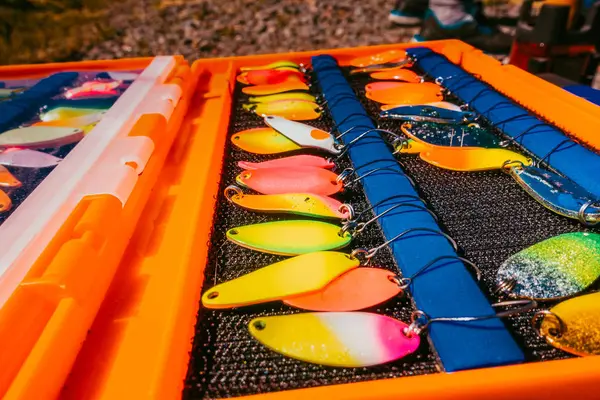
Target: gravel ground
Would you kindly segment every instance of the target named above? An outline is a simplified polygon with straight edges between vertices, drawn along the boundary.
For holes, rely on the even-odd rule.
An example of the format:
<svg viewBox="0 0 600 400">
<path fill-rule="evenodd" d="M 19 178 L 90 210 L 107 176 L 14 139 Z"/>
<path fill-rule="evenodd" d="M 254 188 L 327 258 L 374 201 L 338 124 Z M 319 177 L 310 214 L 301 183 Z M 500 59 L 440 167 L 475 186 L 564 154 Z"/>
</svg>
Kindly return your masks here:
<svg viewBox="0 0 600 400">
<path fill-rule="evenodd" d="M 171 54 L 182 54 L 190 59 L 304 50 L 403 42 L 408 41 L 417 30 L 397 27 L 388 23 L 387 16 L 393 4 L 393 0 L 369 0 L 347 1 L 323 0 L 266 0 L 160 1 L 126 1 L 115 6 L 111 13 L 110 24 L 117 33 L 115 38 L 95 46 L 85 53 L 84 58 L 92 59 Z"/>
</svg>

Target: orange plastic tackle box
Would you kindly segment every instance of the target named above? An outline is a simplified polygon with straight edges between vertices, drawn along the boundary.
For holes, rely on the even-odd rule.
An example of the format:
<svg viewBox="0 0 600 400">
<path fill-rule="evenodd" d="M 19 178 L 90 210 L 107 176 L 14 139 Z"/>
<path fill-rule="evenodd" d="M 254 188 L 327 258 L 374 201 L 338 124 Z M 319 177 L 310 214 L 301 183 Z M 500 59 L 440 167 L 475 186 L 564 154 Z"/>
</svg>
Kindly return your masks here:
<svg viewBox="0 0 600 400">
<path fill-rule="evenodd" d="M 190 69 L 177 57 L 169 74 L 162 75 L 162 86 L 179 85 L 182 96 L 169 119 L 155 113 L 157 99 L 173 101 L 173 97 L 148 95 L 143 97 L 139 122 L 121 130 L 123 138 L 150 137 L 156 148 L 146 163 L 135 157 L 105 157 L 106 163 L 133 161 L 137 180 L 124 202 L 110 179 L 118 176 L 114 169 L 89 175 L 108 185 L 77 192 L 80 200 L 45 243 L 31 241 L 37 252 L 18 264 L 12 287 L 0 278 L 0 294 L 8 298 L 0 309 L 0 391 L 5 399 L 56 398 L 69 399 L 278 398 L 358 399 L 439 398 L 598 398 L 596 385 L 600 378 L 599 357 L 575 357 L 556 349 L 537 336 L 531 326 L 531 313 L 514 316 L 498 323 L 506 335 L 487 338 L 484 328 L 470 336 L 443 337 L 444 329 L 431 333 L 414 354 L 382 366 L 358 368 L 323 367 L 284 357 L 255 342 L 246 329 L 251 317 L 294 313 L 293 308 L 273 303 L 231 310 L 207 310 L 200 305 L 201 294 L 214 285 L 283 258 L 279 256 L 264 256 L 227 242 L 224 232 L 240 223 L 256 223 L 275 219 L 236 209 L 223 198 L 223 188 L 235 182 L 238 161 L 252 157 L 232 147 L 230 134 L 261 125 L 263 119 L 242 109 L 241 85 L 235 80 L 241 68 L 288 60 L 312 67 L 313 93 L 324 95 L 323 116 L 307 123 L 330 131 L 343 125 L 323 73 L 341 73 L 362 109 L 357 111 L 377 120 L 377 108 L 363 95 L 368 77 L 354 78 L 346 73 L 352 58 L 395 50 L 419 49 L 434 54 L 416 58 L 415 69 L 429 78 L 436 78 L 438 63 L 426 64 L 438 56 L 488 89 L 581 147 L 588 158 L 600 151 L 600 142 L 595 132 L 600 123 L 598 107 L 514 67 L 504 65 L 460 41 L 441 41 L 281 54 L 197 60 Z M 495 302 L 492 283 L 499 261 L 529 245 L 560 233 L 594 230 L 553 214 L 524 193 L 507 175 L 496 171 L 471 174 L 439 170 L 414 157 L 402 157 L 400 163 L 442 228 L 458 245 L 462 256 L 474 262 L 484 275 L 478 284 L 455 281 L 447 275 L 448 292 L 463 288 L 466 298 L 456 297 L 449 306 L 470 307 L 470 301 Z M 67 70 L 140 69 L 151 63 L 132 86 L 161 58 L 0 69 L 0 77 Z M 369 310 L 404 320 L 429 299 L 408 296 Z M 516 141 L 524 152 L 567 175 L 573 164 L 550 152 L 539 154 L 535 142 Z M 352 246 L 372 248 L 383 244 L 390 226 L 379 220 Z M 359 209 L 368 210 L 372 191 L 360 183 L 341 196 Z M 393 251 L 383 250 L 376 263 L 392 270 L 406 267 Z M 354 165 L 361 149 L 350 149 L 350 159 L 336 159 L 340 169 Z M 466 101 L 460 81 L 450 91 L 453 101 Z M 72 156 L 95 134 L 101 136 L 102 120 L 72 152 Z M 493 125 L 501 134 L 516 135 L 506 121 Z M 50 186 L 54 172 L 43 181 L 30 198 Z M 377 121 L 380 127 L 400 133 L 399 124 Z M 484 119 L 493 124 L 494 114 L 477 109 Z M 7 221 L 28 205 L 29 197 Z M 479 297 L 467 297 L 472 290 L 480 291 Z M 593 180 L 579 179 L 593 189 Z M 59 167 L 67 167 L 71 153 Z M 438 251 L 433 245 L 422 254 Z M 325 53 L 334 59 L 317 59 Z M 479 105 L 473 96 L 469 105 Z M 503 358 L 503 352 L 518 356 Z"/>
</svg>

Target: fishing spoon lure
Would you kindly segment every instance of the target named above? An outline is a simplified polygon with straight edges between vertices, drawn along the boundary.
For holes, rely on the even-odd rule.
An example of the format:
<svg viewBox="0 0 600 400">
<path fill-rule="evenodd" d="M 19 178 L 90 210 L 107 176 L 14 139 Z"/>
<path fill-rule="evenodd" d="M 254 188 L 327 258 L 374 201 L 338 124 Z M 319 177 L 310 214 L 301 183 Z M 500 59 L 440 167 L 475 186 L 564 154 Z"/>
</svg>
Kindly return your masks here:
<svg viewBox="0 0 600 400">
<path fill-rule="evenodd" d="M 379 80 L 389 80 L 405 82 L 414 83 L 420 83 L 424 82 L 424 78 L 413 71 L 402 67 L 396 69 L 392 69 L 371 73 L 371 78 Z"/>
<path fill-rule="evenodd" d="M 83 138 L 84 132 L 79 128 L 62 127 L 40 126 L 30 126 L 7 131 L 0 134 L 0 148 L 14 147 L 37 148 L 46 148 L 55 147 L 75 143 L 79 141 Z"/>
<path fill-rule="evenodd" d="M 244 171 L 236 177 L 237 184 L 260 193 L 265 194 L 308 193 L 325 196 L 329 196 L 341 191 L 344 187 L 343 180 L 336 174 L 326 169 L 314 167 L 297 167 L 295 168 L 265 168 L 247 171 Z"/>
<path fill-rule="evenodd" d="M 240 71 L 244 72 L 249 71 L 257 70 L 286 69 L 292 69 L 299 70 L 302 66 L 292 61 L 284 60 L 280 61 L 276 61 L 266 65 L 254 66 L 246 66 L 240 67 Z"/>
<path fill-rule="evenodd" d="M 62 159 L 46 153 L 28 149 L 10 148 L 0 152 L 0 165 L 27 168 L 43 168 L 56 166 Z"/>
<path fill-rule="evenodd" d="M 310 363 L 336 367 L 365 367 L 383 364 L 397 360 L 413 353 L 419 348 L 421 335 L 431 323 L 444 322 L 459 322 L 463 323 L 515 315 L 529 310 L 537 306 L 534 300 L 496 303 L 494 307 L 517 305 L 521 307 L 489 315 L 466 317 L 450 317 L 430 318 L 422 311 L 415 311 L 408 324 L 390 317 L 372 313 L 360 312 L 335 312 L 309 313 L 275 316 L 259 317 L 251 320 L 248 326 L 250 334 L 264 346 L 282 355 Z"/>
<path fill-rule="evenodd" d="M 287 213 L 321 218 L 340 219 L 351 219 L 353 215 L 352 207 L 332 198 L 324 196 L 306 193 L 297 193 L 262 195 L 258 195 L 244 194 L 240 188 L 234 185 L 230 185 L 225 190 L 225 197 L 232 203 L 238 206 L 252 211 L 274 213 Z"/>
<path fill-rule="evenodd" d="M 600 275 L 600 235 L 595 233 L 577 232 L 555 236 L 533 245 L 509 257 L 500 267 L 496 275 L 497 292 L 516 298 L 524 298 L 540 300 L 551 300 L 569 297 L 581 292 L 590 286 Z"/>
<path fill-rule="evenodd" d="M 2 165 L 0 165 L 0 187 L 7 188 L 16 188 L 21 186 L 22 184 L 18 179 L 11 174 L 7 168 Z"/>
<path fill-rule="evenodd" d="M 296 121 L 313 120 L 318 118 L 321 116 L 322 108 L 316 103 L 312 101 L 293 99 L 287 99 L 264 103 L 256 103 L 244 104 L 242 107 L 246 110 L 261 115 L 270 115 L 277 116 Z"/>
<path fill-rule="evenodd" d="M 430 122 L 442 124 L 452 124 L 473 123 L 476 119 L 477 115 L 469 111 L 457 111 L 435 106 L 408 105 L 394 108 L 387 110 L 381 111 L 380 118 L 397 120 L 401 121 L 424 122 Z"/>
<path fill-rule="evenodd" d="M 540 311 L 533 316 L 532 324 L 537 333 L 551 345 L 559 349 L 578 356 L 600 355 L 600 332 L 598 325 L 600 318 L 600 293 L 592 293 L 563 301 L 549 310 Z"/>
<path fill-rule="evenodd" d="M 306 83 L 306 79 L 303 73 L 296 69 L 290 69 L 276 69 L 254 70 L 243 72 L 237 76 L 237 81 L 244 84 L 255 85 L 278 84 L 287 81 L 290 77 L 294 77 Z"/>
<path fill-rule="evenodd" d="M 403 50 L 390 50 L 366 56 L 357 57 L 351 60 L 350 63 L 351 66 L 359 68 L 367 67 L 378 64 L 401 61 L 407 58 L 407 53 Z"/>
<path fill-rule="evenodd" d="M 348 168 L 337 174 L 325 168 L 312 167 L 276 168 L 265 168 L 243 171 L 236 178 L 236 183 L 241 186 L 263 194 L 309 193 L 325 196 L 330 196 L 343 190 L 344 188 L 352 186 L 365 177 L 376 172 L 384 170 L 388 170 L 393 173 L 399 172 L 388 167 L 382 167 L 373 169 L 355 178 L 356 173 L 353 169 Z"/>
<path fill-rule="evenodd" d="M 261 95 L 269 95 L 293 91 L 307 91 L 310 89 L 303 78 L 299 78 L 298 76 L 288 75 L 285 79 L 276 83 L 247 86 L 242 89 L 242 92 L 248 95 L 254 96 Z"/>
<path fill-rule="evenodd" d="M 420 153 L 420 158 L 429 163 L 440 168 L 456 171 L 477 171 L 498 170 L 516 165 L 530 165 L 532 160 L 518 153 L 506 149 L 496 148 L 460 147 L 454 147 L 430 146 L 425 150 Z"/>
<path fill-rule="evenodd" d="M 334 162 L 330 159 L 312 155 L 296 155 L 260 162 L 239 161 L 238 166 L 246 170 L 250 170 L 268 168 L 285 168 L 308 167 L 313 167 L 331 169 L 335 167 Z"/>
<path fill-rule="evenodd" d="M 439 267 L 447 265 L 453 262 L 463 262 L 472 267 L 476 271 L 478 281 L 481 275 L 479 270 L 468 260 L 454 256 L 443 256 L 435 259 L 410 277 L 404 278 L 386 269 L 370 267 L 358 267 L 346 272 L 332 280 L 328 285 L 313 293 L 308 293 L 284 299 L 285 304 L 298 308 L 313 311 L 328 311 L 332 312 L 353 311 L 369 308 L 385 302 L 397 296 L 402 296 L 411 285 L 413 280 L 440 261 L 446 259 L 451 259 L 451 262 L 439 266 Z M 352 254 L 357 255 L 357 250 Z"/>
<path fill-rule="evenodd" d="M 508 169 L 508 172 L 525 191 L 546 208 L 560 215 L 570 218 L 579 220 L 582 224 L 591 226 L 600 222 L 600 200 L 575 183 L 552 172 L 534 166 L 516 165 Z"/>
<path fill-rule="evenodd" d="M 298 294 L 313 292 L 323 287 L 333 279 L 341 274 L 359 266 L 360 262 L 357 258 L 347 254 L 331 251 L 319 251 L 293 257 L 267 266 L 224 283 L 215 286 L 207 291 L 202 297 L 202 303 L 204 307 L 221 309 L 246 306 L 284 299 Z"/>
<path fill-rule="evenodd" d="M 412 147 L 417 147 L 422 150 L 438 147 L 447 148 L 463 148 L 467 147 L 488 148 L 499 148 L 503 145 L 501 139 L 486 129 L 482 128 L 478 124 L 460 125 L 452 125 L 428 123 L 416 124 L 406 122 L 401 125 L 402 132 L 413 142 Z M 397 150 L 402 153 L 408 146 L 401 146 L 407 143 L 400 142 L 401 147 Z M 420 151 L 411 151 L 413 153 Z"/>
<path fill-rule="evenodd" d="M 323 150 L 333 154 L 339 154 L 341 151 L 341 147 L 330 133 L 305 124 L 277 116 L 273 115 L 263 115 L 266 124 L 297 144 L 302 147 L 307 148 L 313 148 Z"/>
<path fill-rule="evenodd" d="M 302 147 L 298 145 L 283 135 L 272 128 L 268 127 L 263 128 L 258 128 L 248 129 L 234 134 L 231 138 L 231 142 L 238 148 L 244 151 L 255 154 L 276 154 L 289 152 L 302 149 Z"/>
<path fill-rule="evenodd" d="M 12 202 L 10 198 L 4 191 L 0 190 L 0 213 L 6 212 L 6 211 L 10 210 L 12 206 Z"/>
<path fill-rule="evenodd" d="M 311 220 L 287 220 L 262 223 L 232 228 L 226 234 L 228 240 L 240 246 L 265 253 L 289 256 L 304 254 L 320 251 L 341 249 L 349 245 L 352 237 L 350 233 L 340 234 L 340 227 L 330 223 Z"/>
</svg>

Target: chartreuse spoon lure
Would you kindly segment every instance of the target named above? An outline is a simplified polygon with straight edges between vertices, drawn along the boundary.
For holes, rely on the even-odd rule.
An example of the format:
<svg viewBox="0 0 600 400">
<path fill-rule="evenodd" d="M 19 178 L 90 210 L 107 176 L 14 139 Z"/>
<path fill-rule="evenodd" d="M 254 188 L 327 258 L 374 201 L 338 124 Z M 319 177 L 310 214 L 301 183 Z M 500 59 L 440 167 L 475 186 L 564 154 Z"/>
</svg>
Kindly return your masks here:
<svg viewBox="0 0 600 400">
<path fill-rule="evenodd" d="M 14 188 L 19 187 L 22 185 L 20 181 L 11 174 L 4 166 L 0 165 L 0 187 L 10 188 Z"/>
<path fill-rule="evenodd" d="M 564 234 L 545 240 L 521 251 L 508 258 L 499 268 L 496 279 L 499 291 L 516 298 L 527 298 L 539 300 L 549 300 L 572 296 L 586 289 L 600 276 L 600 234 L 576 232 Z"/>
<path fill-rule="evenodd" d="M 319 105 L 311 101 L 291 99 L 287 100 L 281 100 L 265 103 L 259 103 L 243 104 L 244 109 L 261 115 L 265 114 L 282 117 L 287 119 L 296 121 L 311 120 L 319 118 L 321 114 L 321 109 Z"/>
<path fill-rule="evenodd" d="M 75 143 L 82 139 L 84 132 L 80 128 L 40 126 L 30 126 L 7 131 L 0 134 L 0 148 L 13 147 L 40 148 L 46 148 L 55 147 Z"/>
<path fill-rule="evenodd" d="M 420 152 L 420 158 L 427 162 L 440 168 L 456 171 L 482 171 L 508 168 L 514 165 L 531 165 L 531 160 L 522 155 L 509 150 L 503 149 L 468 147 L 458 148 L 454 147 L 430 146 L 425 150 Z"/>
<path fill-rule="evenodd" d="M 314 148 L 327 151 L 333 154 L 339 154 L 341 150 L 333 137 L 330 133 L 311 126 L 274 115 L 265 115 L 264 118 L 265 123 L 297 144 L 305 148 Z"/>
<path fill-rule="evenodd" d="M 575 183 L 552 172 L 532 166 L 516 166 L 510 168 L 509 172 L 524 190 L 545 207 L 558 214 L 566 217 L 580 220 L 583 224 L 595 224 L 600 222 L 600 209 L 598 206 L 600 203 L 597 198 Z"/>
<path fill-rule="evenodd" d="M 229 240 L 243 247 L 267 253 L 290 256 L 310 253 L 315 251 L 334 250 L 346 247 L 351 241 L 351 233 L 341 233 L 340 227 L 326 222 L 307 220 L 292 220 L 288 221 L 279 221 L 255 224 L 233 228 L 227 231 L 226 235 Z"/>
<path fill-rule="evenodd" d="M 284 100 L 300 100 L 307 101 L 315 103 L 317 102 L 316 97 L 309 93 L 297 91 L 292 91 L 294 92 L 289 92 L 270 95 L 258 96 L 249 97 L 248 100 L 249 103 L 267 103 Z"/>
<path fill-rule="evenodd" d="M 329 197 L 306 193 L 297 193 L 262 195 L 258 195 L 244 194 L 240 188 L 232 185 L 225 188 L 225 196 L 231 202 L 243 208 L 259 212 L 282 213 L 287 213 L 322 218 L 327 218 L 346 219 L 350 217 L 350 207 L 342 207 L 343 203 Z"/>
<path fill-rule="evenodd" d="M 600 319 L 600 291 L 570 299 L 560 303 L 547 311 L 540 311 L 534 318 L 533 322 L 536 327 L 538 319 L 542 317 L 538 333 L 551 345 L 559 349 L 578 356 L 600 355 L 600 330 L 598 326 Z"/>
<path fill-rule="evenodd" d="M 76 117 L 46 121 L 37 122 L 32 126 L 59 126 L 66 127 L 81 128 L 95 125 L 103 118 L 106 113 L 105 111 L 92 114 L 88 114 Z"/>
<path fill-rule="evenodd" d="M 265 127 L 267 128 L 257 128 L 245 130 L 234 134 L 231 138 L 232 143 L 239 148 L 250 153 L 259 154 L 277 154 L 301 149 L 301 147 L 283 135 L 271 128 Z"/>
<path fill-rule="evenodd" d="M 207 308 L 220 309 L 246 306 L 280 300 L 297 295 L 316 291 L 323 287 L 338 276 L 358 266 L 359 260 L 347 254 L 330 251 L 321 251 L 302 255 L 284 260 L 267 266 L 227 282 L 215 286 L 206 292 L 202 297 L 202 305 Z"/>
<path fill-rule="evenodd" d="M 337 193 L 343 189 L 343 182 L 336 174 L 326 169 L 313 167 L 299 167 L 297 168 L 267 168 L 248 171 L 244 171 L 236 177 L 236 182 L 242 186 L 263 194 L 307 193 L 309 193 L 327 196 Z"/>
<path fill-rule="evenodd" d="M 362 312 L 330 312 L 326 313 L 311 313 L 255 318 L 249 324 L 249 331 L 254 338 L 267 347 L 278 353 L 306 362 L 337 367 L 365 367 L 387 363 L 403 357 L 416 351 L 421 343 L 419 334 L 409 335 L 405 333 L 408 325 L 396 319 L 381 315 Z"/>
<path fill-rule="evenodd" d="M 256 163 L 244 161 L 239 161 L 238 166 L 246 170 L 269 168 L 286 168 L 309 167 L 315 167 L 328 169 L 332 169 L 335 165 L 332 160 L 317 156 L 311 155 L 295 155 Z"/>
<path fill-rule="evenodd" d="M 274 69 L 284 69 L 291 68 L 299 70 L 301 66 L 294 62 L 285 60 L 280 61 L 276 61 L 266 65 L 254 66 L 250 67 L 248 66 L 240 67 L 240 71 L 244 72 L 245 71 L 259 70 Z"/>
<path fill-rule="evenodd" d="M 9 196 L 1 190 L 0 191 L 0 213 L 5 212 L 11 209 L 12 205 L 12 202 Z"/>
<path fill-rule="evenodd" d="M 298 90 L 308 91 L 309 89 L 308 85 L 301 79 L 295 76 L 289 76 L 284 80 L 278 83 L 248 86 L 243 88 L 242 92 L 248 95 L 256 96 L 259 95 L 269 95 L 286 92 Z"/>
<path fill-rule="evenodd" d="M 57 120 L 63 120 L 86 115 L 97 114 L 106 110 L 104 109 L 90 108 L 68 107 L 57 107 L 41 114 L 40 115 L 40 120 L 45 122 Z"/>
<path fill-rule="evenodd" d="M 10 148 L 0 153 L 0 165 L 27 168 L 42 168 L 56 166 L 62 159 L 46 153 L 28 149 Z"/>
</svg>

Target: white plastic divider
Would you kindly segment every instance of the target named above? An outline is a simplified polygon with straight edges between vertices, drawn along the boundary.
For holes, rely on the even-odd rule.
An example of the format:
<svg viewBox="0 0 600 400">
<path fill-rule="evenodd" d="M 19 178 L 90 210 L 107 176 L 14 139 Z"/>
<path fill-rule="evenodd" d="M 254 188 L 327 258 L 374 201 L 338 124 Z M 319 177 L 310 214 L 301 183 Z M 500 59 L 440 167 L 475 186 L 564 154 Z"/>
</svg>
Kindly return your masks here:
<svg viewBox="0 0 600 400">
<path fill-rule="evenodd" d="M 181 96 L 181 89 L 176 85 L 163 84 L 176 65 L 175 57 L 155 57 L 150 64 L 108 111 L 100 122 L 44 180 L 0 227 L 0 309 L 8 299 L 83 197 L 94 194 L 109 194 L 118 198 L 124 205 L 136 184 L 138 176 L 143 170 L 154 149 L 154 144 L 149 137 L 127 137 L 130 131 L 143 114 L 158 113 L 169 119 Z"/>
</svg>

